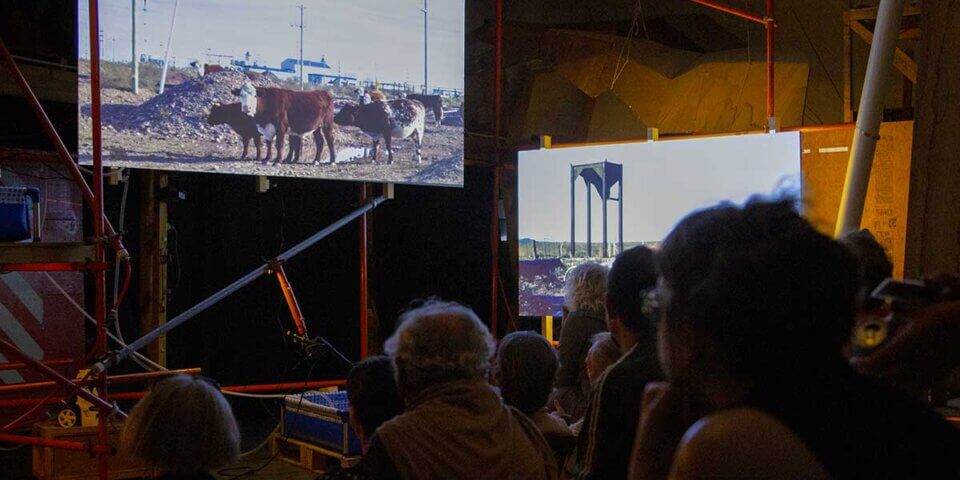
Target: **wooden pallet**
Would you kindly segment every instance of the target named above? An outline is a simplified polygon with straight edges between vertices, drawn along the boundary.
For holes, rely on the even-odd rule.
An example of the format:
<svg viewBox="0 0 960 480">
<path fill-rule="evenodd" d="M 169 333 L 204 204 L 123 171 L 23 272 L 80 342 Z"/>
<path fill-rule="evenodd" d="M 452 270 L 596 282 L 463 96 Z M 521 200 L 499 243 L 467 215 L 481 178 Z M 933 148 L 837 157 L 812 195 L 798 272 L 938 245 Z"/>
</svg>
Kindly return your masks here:
<svg viewBox="0 0 960 480">
<path fill-rule="evenodd" d="M 319 473 L 326 472 L 336 468 L 347 468 L 357 463 L 361 457 L 347 457 L 342 454 L 323 447 L 285 436 L 279 433 L 274 433 L 270 440 L 271 451 L 277 458 L 305 469 Z"/>
</svg>

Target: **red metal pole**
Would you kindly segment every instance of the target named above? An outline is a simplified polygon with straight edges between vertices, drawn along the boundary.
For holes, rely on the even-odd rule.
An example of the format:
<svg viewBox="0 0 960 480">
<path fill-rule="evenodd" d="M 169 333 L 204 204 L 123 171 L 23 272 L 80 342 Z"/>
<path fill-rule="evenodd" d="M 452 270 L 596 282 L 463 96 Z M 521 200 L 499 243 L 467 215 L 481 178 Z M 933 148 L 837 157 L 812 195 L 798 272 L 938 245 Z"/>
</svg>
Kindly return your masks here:
<svg viewBox="0 0 960 480">
<path fill-rule="evenodd" d="M 767 23 L 767 20 L 761 17 L 742 10 L 720 4 L 710 0 L 691 0 L 692 2 L 712 8 L 719 11 L 727 13 L 758 23 L 763 24 Z M 768 17 L 769 15 L 769 11 L 772 9 L 768 9 Z"/>
<path fill-rule="evenodd" d="M 775 78 L 774 37 L 774 32 L 776 25 L 774 18 L 774 4 L 773 0 L 766 0 L 766 17 L 764 21 L 766 37 L 766 95 L 767 93 L 766 106 L 768 123 L 768 127 L 775 127 L 775 125 L 770 125 L 771 119 L 775 118 L 775 103 L 774 82 Z"/>
<path fill-rule="evenodd" d="M 98 0 L 89 0 L 89 23 L 91 99 L 92 167 L 93 165 L 92 187 L 93 229 L 94 233 L 95 261 L 101 263 L 105 261 L 104 242 L 105 223 L 103 212 L 103 176 L 101 114 L 99 20 Z M 107 346 L 106 333 L 106 295 L 105 272 L 101 270 L 94 271 L 95 301 L 94 317 L 96 321 L 96 339 L 93 351 L 98 358 L 102 358 L 106 353 Z M 100 401 L 98 419 L 98 440 L 101 445 L 107 444 L 106 417 L 112 406 Z M 98 471 L 100 480 L 109 480 L 109 456 L 101 451 L 98 455 Z M 107 375 L 105 370 L 97 374 L 98 393 L 104 397 L 108 395 Z"/>
<path fill-rule="evenodd" d="M 71 359 L 53 359 L 49 360 L 42 360 L 41 363 L 48 366 L 53 367 L 72 365 L 75 360 Z M 14 362 L 10 363 L 4 363 L 0 364 L 0 371 L 17 370 L 28 368 L 27 364 L 20 362 Z"/>
<path fill-rule="evenodd" d="M 0 55 L 3 59 L 5 64 L 19 85 L 28 103 L 34 112 L 43 130 L 53 145 L 62 162 L 68 169 L 75 182 L 88 205 L 92 205 L 95 201 L 93 193 L 83 177 L 82 173 L 66 147 L 64 143 L 23 75 L 16 62 L 4 43 L 0 39 Z M 104 218 L 106 229 L 109 235 L 113 237 L 113 248 L 124 257 L 127 253 L 110 222 Z M 98 37 L 98 33 L 91 36 L 91 45 Z"/>
<path fill-rule="evenodd" d="M 61 375 L 51 368 L 35 360 L 22 352 L 4 339 L 0 338 L 0 350 L 13 360 L 25 363 L 35 370 L 52 379 L 62 387 L 71 389 L 75 388 L 73 381 Z M 92 403 L 105 412 L 110 412 L 114 407 L 99 397 L 85 390 L 81 389 L 76 393 L 86 400 Z"/>
<path fill-rule="evenodd" d="M 496 0 L 496 35 L 494 85 L 494 156 L 491 225 L 491 296 L 490 329 L 494 338 L 498 338 L 499 260 L 499 215 L 501 163 L 500 147 L 501 123 L 501 79 L 502 57 L 502 0 Z"/>
<path fill-rule="evenodd" d="M 13 271 L 24 272 L 40 272 L 63 271 L 105 271 L 109 265 L 103 262 L 67 263 L 48 263 L 0 264 L 0 273 L 15 272 Z"/>
<path fill-rule="evenodd" d="M 369 312 L 368 289 L 368 253 L 367 249 L 368 235 L 368 218 L 365 212 L 360 218 L 360 231 L 359 229 L 360 243 L 359 259 L 360 267 L 360 315 L 359 319 L 360 327 L 360 360 L 368 358 L 368 332 Z M 360 183 L 360 197 L 361 203 L 366 203 L 368 195 L 367 191 L 368 187 L 366 183 Z"/>
<path fill-rule="evenodd" d="M 251 393 L 290 390 L 302 390 L 316 388 L 322 388 L 336 386 L 341 386 L 345 384 L 345 380 L 325 380 L 323 381 L 312 381 L 285 383 L 236 386 L 232 386 L 222 387 L 221 390 L 226 392 Z"/>
<path fill-rule="evenodd" d="M 77 451 L 84 452 L 95 453 L 103 455 L 109 455 L 113 453 L 113 449 L 105 444 L 95 445 L 72 441 L 68 441 L 16 435 L 0 433 L 0 442 L 4 442 L 30 445 Z"/>
<path fill-rule="evenodd" d="M 131 383 L 162 378 L 178 374 L 193 375 L 198 375 L 202 374 L 202 369 L 198 368 L 138 373 L 112 376 L 107 377 L 108 383 L 114 385 Z M 52 381 L 46 381 L 44 382 L 38 382 L 7 385 L 0 385 L 0 394 L 15 392 L 34 390 L 43 390 L 57 387 L 59 383 Z M 89 380 L 85 382 L 73 381 L 73 385 L 80 384 L 90 384 Z"/>
</svg>

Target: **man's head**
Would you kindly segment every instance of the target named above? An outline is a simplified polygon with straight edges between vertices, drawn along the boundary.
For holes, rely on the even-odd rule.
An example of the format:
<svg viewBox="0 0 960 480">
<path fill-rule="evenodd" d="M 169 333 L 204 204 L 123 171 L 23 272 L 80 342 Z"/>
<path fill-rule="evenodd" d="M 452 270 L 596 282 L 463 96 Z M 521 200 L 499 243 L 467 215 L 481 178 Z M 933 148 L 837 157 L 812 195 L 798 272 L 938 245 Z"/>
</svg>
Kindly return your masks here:
<svg viewBox="0 0 960 480">
<path fill-rule="evenodd" d="M 653 251 L 643 246 L 637 246 L 619 253 L 610 269 L 607 280 L 606 306 L 609 330 L 623 350 L 628 350 L 640 339 L 655 333 L 654 320 L 643 312 L 642 293 L 656 287 L 657 275 Z"/>
<path fill-rule="evenodd" d="M 839 364 L 841 349 L 849 337 L 857 287 L 857 265 L 847 249 L 832 239 L 816 231 L 795 209 L 792 201 L 752 199 L 742 207 L 724 204 L 692 213 L 680 221 L 664 242 L 658 260 L 662 281 L 659 292 L 663 321 L 661 327 L 661 360 L 670 378 L 704 378 L 717 369 L 757 384 L 791 380 L 804 369 L 815 370 L 821 366 Z"/>
<path fill-rule="evenodd" d="M 426 389 L 446 383 L 463 380 L 481 380 L 486 378 L 489 372 L 489 361 L 494 349 L 494 342 L 487 328 L 470 308 L 451 302 L 429 301 L 420 307 L 408 311 L 401 316 L 397 330 L 385 343 L 385 352 L 393 358 L 397 369 L 398 384 L 403 398 L 409 400 Z"/>
<path fill-rule="evenodd" d="M 346 379 L 346 388 L 350 406 L 350 416 L 355 430 L 365 445 L 369 439 L 383 423 L 402 412 L 402 404 L 399 395 L 393 363 L 387 356 L 373 356 L 353 365 Z"/>
<path fill-rule="evenodd" d="M 609 332 L 601 332 L 594 335 L 591 339 L 591 346 L 588 351 L 586 358 L 585 365 L 588 380 L 592 384 L 597 380 L 608 367 L 618 361 L 621 356 L 620 349 Z"/>
<path fill-rule="evenodd" d="M 867 312 L 875 310 L 882 305 L 884 301 L 870 298 L 871 292 L 885 280 L 893 275 L 893 266 L 884 248 L 876 239 L 869 230 L 862 230 L 845 235 L 839 241 L 846 246 L 857 260 L 860 280 L 860 287 L 858 295 L 858 308 L 862 311 Z"/>
<path fill-rule="evenodd" d="M 527 331 L 509 333 L 499 342 L 494 376 L 499 387 L 505 403 L 516 408 L 525 414 L 530 415 L 544 408 L 548 400 L 559 364 L 556 350 L 548 340 L 539 334 Z"/>
</svg>

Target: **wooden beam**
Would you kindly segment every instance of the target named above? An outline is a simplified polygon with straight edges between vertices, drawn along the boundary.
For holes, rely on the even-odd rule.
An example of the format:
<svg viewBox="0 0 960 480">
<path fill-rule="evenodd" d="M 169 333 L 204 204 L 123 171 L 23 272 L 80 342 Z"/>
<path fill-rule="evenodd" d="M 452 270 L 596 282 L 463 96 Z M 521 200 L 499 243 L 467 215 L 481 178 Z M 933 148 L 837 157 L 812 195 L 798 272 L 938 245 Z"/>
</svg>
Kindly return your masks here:
<svg viewBox="0 0 960 480">
<path fill-rule="evenodd" d="M 78 243 L 1 243 L 0 248 L 0 257 L 2 263 L 13 264 L 52 263 L 83 263 L 94 260 L 95 256 L 93 245 Z"/>
<path fill-rule="evenodd" d="M 850 19 L 855 21 L 860 20 L 875 20 L 878 15 L 879 7 L 871 7 L 867 8 L 862 8 L 852 9 L 848 11 Z M 907 5 L 904 9 L 903 16 L 915 16 L 920 15 L 921 11 L 920 7 L 916 5 Z"/>
<path fill-rule="evenodd" d="M 167 269 L 166 265 L 167 245 L 167 205 L 159 196 L 159 191 L 167 185 L 167 174 L 162 172 L 147 170 L 140 172 L 141 208 L 140 239 L 140 251 L 138 267 L 139 281 L 140 336 L 157 328 L 167 321 Z M 156 341 L 147 347 L 147 357 L 161 365 L 166 365 L 166 335 L 161 335 Z"/>
<path fill-rule="evenodd" d="M 896 48 L 893 61 L 894 67 L 912 82 L 916 83 L 917 79 L 917 63 L 905 52 L 899 48 Z M 873 37 L 873 33 L 858 21 L 854 20 L 849 23 L 850 29 L 869 44 L 872 44 Z"/>
</svg>

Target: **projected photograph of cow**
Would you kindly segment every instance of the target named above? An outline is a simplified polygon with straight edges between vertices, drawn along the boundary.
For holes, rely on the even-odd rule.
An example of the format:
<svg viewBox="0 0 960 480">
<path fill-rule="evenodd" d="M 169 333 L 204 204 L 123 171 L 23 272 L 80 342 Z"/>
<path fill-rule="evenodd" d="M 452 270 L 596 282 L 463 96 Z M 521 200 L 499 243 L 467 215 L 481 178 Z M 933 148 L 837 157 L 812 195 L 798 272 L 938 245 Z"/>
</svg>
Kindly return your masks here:
<svg viewBox="0 0 960 480">
<path fill-rule="evenodd" d="M 131 2 L 127 0 L 100 1 L 100 60 L 103 151 L 106 166 L 169 170 L 454 186 L 463 184 L 464 131 L 463 127 L 464 5 L 455 0 L 361 0 L 211 0 Z M 79 90 L 79 154 L 81 163 L 90 164 L 92 151 L 90 44 L 87 30 L 81 27 L 78 40 Z M 84 26 L 89 20 L 88 1 L 79 0 L 77 21 Z"/>
</svg>

